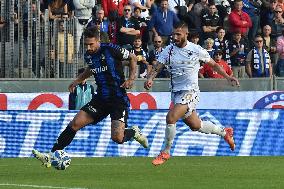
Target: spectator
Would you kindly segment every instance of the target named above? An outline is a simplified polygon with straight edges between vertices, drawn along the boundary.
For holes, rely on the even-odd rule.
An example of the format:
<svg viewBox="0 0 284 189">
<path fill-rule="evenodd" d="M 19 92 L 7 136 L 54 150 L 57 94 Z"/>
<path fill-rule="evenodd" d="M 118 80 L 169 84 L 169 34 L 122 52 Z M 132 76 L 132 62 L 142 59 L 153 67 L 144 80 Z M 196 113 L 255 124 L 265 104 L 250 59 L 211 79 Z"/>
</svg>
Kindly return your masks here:
<svg viewBox="0 0 284 189">
<path fill-rule="evenodd" d="M 277 4 L 277 0 L 270 0 L 269 6 L 267 7 L 262 7 L 261 10 L 260 23 L 260 27 L 262 28 L 266 25 L 270 25 L 271 27 L 274 16 L 275 12 L 274 12 L 276 8 Z"/>
<path fill-rule="evenodd" d="M 214 58 L 214 50 L 213 46 L 214 44 L 214 40 L 211 38 L 207 38 L 204 42 L 205 49 L 206 49 L 212 59 Z"/>
<path fill-rule="evenodd" d="M 67 31 L 65 31 L 64 23 L 65 22 L 61 20 L 59 23 L 58 42 L 58 46 L 59 64 L 59 68 L 60 78 L 66 77 L 70 77 L 69 78 L 73 76 L 73 71 L 72 66 L 74 54 L 74 38 L 72 34 Z M 67 57 L 67 63 L 65 66 L 64 62 L 65 56 Z M 65 32 L 67 36 L 67 42 L 65 39 Z"/>
<path fill-rule="evenodd" d="M 100 33 L 100 42 L 104 43 L 108 43 L 110 42 L 109 37 L 107 33 L 103 31 L 101 31 L 101 20 L 97 18 L 93 21 L 94 23 L 94 27 L 96 27 Z"/>
<path fill-rule="evenodd" d="M 222 27 L 218 27 L 216 30 L 217 36 L 214 41 L 214 45 L 213 47 L 215 50 L 220 49 L 222 50 L 223 54 L 223 55 L 222 59 L 226 61 L 227 62 L 229 66 L 231 66 L 231 62 L 229 52 L 229 41 L 225 39 L 225 37 L 226 33 L 224 28 Z"/>
<path fill-rule="evenodd" d="M 243 11 L 242 12 L 243 4 L 242 0 L 235 0 L 234 3 L 234 8 L 232 12 L 230 14 L 228 20 L 230 25 L 229 32 L 234 33 L 237 31 L 241 32 L 242 36 L 246 39 L 247 39 L 247 37 L 249 29 L 250 28 L 252 27 L 252 23 L 250 18 L 248 14 Z"/>
<path fill-rule="evenodd" d="M 282 31 L 284 27 L 284 23 L 283 12 L 282 8 L 279 6 L 278 5 L 275 9 L 274 13 L 274 17 L 272 21 L 271 28 L 272 29 L 271 36 L 276 39 L 278 39 L 276 38 L 282 35 Z"/>
<path fill-rule="evenodd" d="M 282 77 L 284 77 L 284 30 L 282 30 L 282 36 L 278 37 L 277 40 L 277 51 L 279 54 L 279 59 L 276 66 L 276 72 L 277 76 Z"/>
<path fill-rule="evenodd" d="M 265 49 L 263 46 L 263 40 L 262 36 L 258 35 L 257 34 L 254 40 L 255 44 L 255 46 L 248 54 L 246 60 L 247 65 L 246 66 L 246 71 L 249 77 L 272 77 L 272 69 L 271 62 L 269 54 Z"/>
<path fill-rule="evenodd" d="M 188 1 L 187 5 L 187 9 L 188 11 L 184 19 L 184 20 L 188 25 L 189 32 L 190 34 L 192 33 L 201 32 L 201 21 L 199 16 L 194 12 L 193 8 L 195 1 L 193 0 L 189 0 L 191 1 Z"/>
<path fill-rule="evenodd" d="M 123 16 L 124 7 L 127 5 L 128 5 L 128 0 L 103 0 L 102 3 L 102 7 L 104 11 L 105 16 L 108 17 L 111 11 L 117 11 L 119 17 Z"/>
<path fill-rule="evenodd" d="M 164 42 L 164 45 L 168 45 L 170 42 L 170 37 L 173 31 L 173 25 L 179 22 L 179 20 L 176 14 L 168 9 L 168 0 L 162 0 L 160 6 L 157 10 L 153 15 L 151 19 L 151 24 L 150 29 L 153 31 L 153 35 L 156 36 L 161 36 Z"/>
<path fill-rule="evenodd" d="M 252 22 L 252 26 L 249 30 L 248 36 L 249 40 L 250 38 L 249 43 L 252 48 L 253 44 L 253 40 L 260 26 L 260 5 L 257 1 L 253 0 L 243 0 L 244 6 L 243 5 L 243 10 L 249 15 Z"/>
<path fill-rule="evenodd" d="M 108 30 L 108 34 L 110 42 L 116 44 L 118 43 L 118 39 L 117 39 L 119 30 L 118 25 L 118 21 L 119 17 L 118 16 L 118 12 L 116 11 L 111 11 L 109 14 L 108 18 L 109 20 Z"/>
<path fill-rule="evenodd" d="M 147 19 L 145 18 L 149 18 L 150 14 L 149 16 L 149 10 L 154 2 L 154 0 L 129 0 L 129 2 L 132 7 L 133 13 L 135 8 L 139 8 L 141 11 L 141 17 Z"/>
<path fill-rule="evenodd" d="M 86 79 L 76 86 L 73 92 L 70 92 L 69 97 L 69 110 L 79 110 L 86 104 L 91 101 L 92 98 L 94 97 L 95 93 L 94 87 L 86 82 L 88 80 Z M 82 68 L 78 70 L 78 75 L 82 74 L 85 70 L 85 68 Z"/>
<path fill-rule="evenodd" d="M 263 27 L 262 34 L 264 41 L 264 47 L 269 53 L 271 59 L 271 63 L 273 70 L 274 71 L 275 71 L 275 67 L 277 62 L 278 56 L 276 45 L 276 41 L 277 41 L 275 38 L 271 37 L 271 27 L 268 25 L 267 25 Z"/>
<path fill-rule="evenodd" d="M 153 67 L 155 67 L 157 64 L 157 60 L 159 56 L 159 54 L 165 49 L 161 46 L 163 46 L 163 42 L 161 37 L 159 36 L 155 36 L 153 40 L 154 42 L 154 49 L 149 52 L 149 58 L 148 60 L 149 64 L 148 69 L 148 73 L 150 73 Z M 159 73 L 158 72 L 157 78 L 169 78 L 169 73 L 166 68 L 162 68 L 164 69 Z"/>
<path fill-rule="evenodd" d="M 198 33 L 193 33 L 188 37 L 190 37 L 189 41 L 195 44 L 199 44 L 199 42 L 200 38 Z"/>
<path fill-rule="evenodd" d="M 82 34 L 84 29 L 87 25 L 88 21 L 92 15 L 92 9 L 95 5 L 95 0 L 73 0 L 74 8 L 75 8 L 74 13 L 78 20 L 77 23 L 77 32 L 76 37 L 77 43 L 77 47 L 76 48 L 78 52 L 81 42 L 80 44 Z"/>
<path fill-rule="evenodd" d="M 233 76 L 233 73 L 231 69 L 227 63 L 222 59 L 223 54 L 222 50 L 216 50 L 214 54 L 214 59 L 217 64 L 222 67 L 225 72 L 230 76 Z M 200 69 L 199 74 L 200 77 L 202 78 L 206 77 L 207 78 L 224 78 L 223 76 L 219 74 L 215 71 L 214 71 L 212 67 L 207 64 L 203 64 L 205 65 Z"/>
<path fill-rule="evenodd" d="M 208 9 L 208 0 L 201 0 L 201 1 L 195 4 L 194 7 L 194 12 L 200 17 L 202 15 L 203 11 L 207 11 Z"/>
<path fill-rule="evenodd" d="M 67 0 L 51 0 L 48 5 L 49 14 L 49 18 L 50 20 L 59 19 L 67 18 L 68 16 L 68 9 Z"/>
<path fill-rule="evenodd" d="M 139 24 L 136 20 L 131 17 L 131 9 L 130 5 L 128 5 L 124 7 L 124 16 L 121 17 L 118 22 L 118 28 L 120 28 L 119 32 L 118 33 L 118 44 L 127 49 L 128 50 L 132 49 L 132 46 L 134 42 L 135 38 L 136 35 L 140 35 L 140 28 Z"/>
<path fill-rule="evenodd" d="M 217 27 L 221 26 L 220 20 L 215 4 L 210 4 L 209 6 L 209 10 L 207 11 L 202 15 L 201 16 L 201 23 L 203 34 L 203 39 L 211 38 L 214 39 L 216 38 L 216 31 Z"/>
<path fill-rule="evenodd" d="M 96 18 L 100 20 L 101 23 L 100 27 L 100 31 L 102 32 L 106 32 L 106 33 L 108 32 L 108 28 L 109 22 L 107 17 L 105 17 L 104 10 L 102 9 L 98 9 L 96 13 Z"/>
<path fill-rule="evenodd" d="M 246 61 L 245 63 L 246 55 L 248 52 L 248 46 L 245 42 L 245 41 L 242 37 L 241 33 L 239 32 L 235 32 L 233 35 L 233 41 L 232 39 L 229 43 L 229 48 L 232 71 L 233 71 L 233 75 L 238 78 L 244 78 L 246 74 L 245 73 L 246 70 L 245 69 Z"/>
<path fill-rule="evenodd" d="M 142 50 L 142 41 L 140 36 L 136 36 L 136 37 L 133 44 L 133 48 L 132 48 L 131 52 L 136 55 L 137 59 L 138 74 L 138 78 L 145 78 L 147 74 L 147 70 L 149 63 L 148 64 L 147 59 L 148 57 L 146 52 L 143 48 Z"/>
<path fill-rule="evenodd" d="M 133 19 L 137 21 L 139 25 L 140 29 L 140 34 L 142 41 L 142 48 L 146 51 L 148 52 L 148 45 L 147 47 L 149 40 L 149 32 L 147 26 L 148 26 L 147 22 L 148 22 L 145 18 L 141 17 L 141 9 L 139 7 L 135 7 L 134 10 Z"/>
</svg>

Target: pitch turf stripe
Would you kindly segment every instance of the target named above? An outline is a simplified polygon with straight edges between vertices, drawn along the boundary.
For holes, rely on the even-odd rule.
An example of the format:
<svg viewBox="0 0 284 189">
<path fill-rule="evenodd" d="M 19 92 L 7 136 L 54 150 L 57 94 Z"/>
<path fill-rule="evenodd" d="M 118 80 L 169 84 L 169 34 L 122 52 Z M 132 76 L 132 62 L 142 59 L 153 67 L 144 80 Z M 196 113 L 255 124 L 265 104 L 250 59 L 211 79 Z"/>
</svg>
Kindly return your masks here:
<svg viewBox="0 0 284 189">
<path fill-rule="evenodd" d="M 89 189 L 87 188 L 80 188 L 76 187 L 78 188 L 63 187 L 49 186 L 33 185 L 19 184 L 15 184 L 3 183 L 1 184 L 0 182 L 0 187 L 3 186 L 9 186 L 22 187 L 37 188 L 41 188 L 56 189 Z"/>
</svg>

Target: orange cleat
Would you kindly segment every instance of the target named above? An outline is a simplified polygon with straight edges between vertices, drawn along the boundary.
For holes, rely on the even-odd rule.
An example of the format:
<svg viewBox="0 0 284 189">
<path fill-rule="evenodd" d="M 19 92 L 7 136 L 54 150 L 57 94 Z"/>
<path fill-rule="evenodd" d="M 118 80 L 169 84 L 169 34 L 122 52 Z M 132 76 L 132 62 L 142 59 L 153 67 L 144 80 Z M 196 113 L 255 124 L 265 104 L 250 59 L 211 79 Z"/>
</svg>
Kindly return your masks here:
<svg viewBox="0 0 284 189">
<path fill-rule="evenodd" d="M 152 164 L 156 166 L 159 165 L 163 164 L 165 162 L 170 158 L 170 154 L 169 154 L 165 152 L 161 152 L 152 162 Z"/>
<path fill-rule="evenodd" d="M 224 129 L 226 133 L 225 137 L 224 138 L 225 141 L 229 144 L 231 151 L 234 151 L 235 147 L 235 145 L 233 135 L 233 128 L 229 127 L 228 128 L 224 128 Z"/>
</svg>

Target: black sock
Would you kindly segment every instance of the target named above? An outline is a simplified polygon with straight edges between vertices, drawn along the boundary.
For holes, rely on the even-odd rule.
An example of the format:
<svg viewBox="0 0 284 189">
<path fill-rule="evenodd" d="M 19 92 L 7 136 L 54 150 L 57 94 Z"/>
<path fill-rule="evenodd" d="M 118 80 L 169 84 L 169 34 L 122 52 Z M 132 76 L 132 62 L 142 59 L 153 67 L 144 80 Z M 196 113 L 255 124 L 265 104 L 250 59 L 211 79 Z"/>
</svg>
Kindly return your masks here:
<svg viewBox="0 0 284 189">
<path fill-rule="evenodd" d="M 70 144 L 75 136 L 76 132 L 76 131 L 73 130 L 69 124 L 65 129 L 60 135 L 57 140 L 52 149 L 51 152 L 53 152 L 57 150 L 61 150 L 63 149 Z"/>
<path fill-rule="evenodd" d="M 123 142 L 126 142 L 129 141 L 133 136 L 134 138 L 135 132 L 133 129 L 125 129 L 124 134 Z"/>
</svg>

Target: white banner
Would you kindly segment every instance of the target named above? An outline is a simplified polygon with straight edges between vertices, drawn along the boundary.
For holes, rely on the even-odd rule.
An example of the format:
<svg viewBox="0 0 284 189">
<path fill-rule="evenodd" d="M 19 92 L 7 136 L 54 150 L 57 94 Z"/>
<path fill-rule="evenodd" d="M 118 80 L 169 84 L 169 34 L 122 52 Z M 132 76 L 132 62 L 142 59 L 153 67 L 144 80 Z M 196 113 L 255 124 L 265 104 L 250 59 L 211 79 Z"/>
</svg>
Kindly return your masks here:
<svg viewBox="0 0 284 189">
<path fill-rule="evenodd" d="M 284 91 L 274 92 L 276 91 L 258 91 L 256 92 L 201 92 L 200 102 L 197 107 L 199 109 L 251 109 L 274 108 L 284 108 Z M 69 93 L 0 93 L 0 110 L 62 110 L 68 110 L 68 97 Z M 169 92 L 135 92 L 133 93 L 127 93 L 130 99 L 131 105 L 131 109 L 168 109 L 171 105 L 171 98 Z"/>
</svg>

